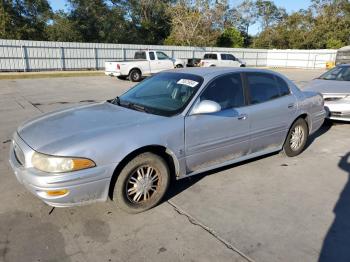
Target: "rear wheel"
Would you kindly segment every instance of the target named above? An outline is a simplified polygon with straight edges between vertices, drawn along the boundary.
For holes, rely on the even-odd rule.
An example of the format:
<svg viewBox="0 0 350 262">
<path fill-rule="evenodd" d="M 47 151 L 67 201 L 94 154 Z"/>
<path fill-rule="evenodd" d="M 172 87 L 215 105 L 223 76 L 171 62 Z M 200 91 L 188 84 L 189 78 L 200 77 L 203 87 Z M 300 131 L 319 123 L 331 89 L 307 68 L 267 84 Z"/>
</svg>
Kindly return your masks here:
<svg viewBox="0 0 350 262">
<path fill-rule="evenodd" d="M 116 199 L 118 206 L 129 213 L 138 213 L 149 209 L 157 205 L 165 194 L 170 182 L 170 172 L 167 164 L 163 158 L 155 154 L 147 152 L 139 155 L 129 162 L 122 170 L 118 177 L 114 188 L 113 199 Z"/>
<path fill-rule="evenodd" d="M 141 70 L 136 69 L 132 69 L 130 72 L 129 77 L 132 82 L 139 82 L 141 79 L 142 75 L 140 71 Z"/>
<path fill-rule="evenodd" d="M 179 64 L 178 65 L 177 63 L 176 68 L 183 68 L 183 65 Z"/>
<path fill-rule="evenodd" d="M 283 147 L 283 151 L 287 156 L 292 157 L 299 155 L 304 149 L 308 138 L 308 128 L 307 124 L 305 120 L 301 118 L 297 119 L 299 120 L 296 120 L 290 129 Z"/>
</svg>

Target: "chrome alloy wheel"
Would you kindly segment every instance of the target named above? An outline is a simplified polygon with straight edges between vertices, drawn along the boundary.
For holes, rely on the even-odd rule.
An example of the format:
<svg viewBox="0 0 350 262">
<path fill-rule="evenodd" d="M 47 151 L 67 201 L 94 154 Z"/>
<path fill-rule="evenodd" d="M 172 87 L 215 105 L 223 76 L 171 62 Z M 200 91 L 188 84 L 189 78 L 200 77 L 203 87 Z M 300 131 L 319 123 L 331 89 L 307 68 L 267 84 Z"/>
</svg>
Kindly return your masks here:
<svg viewBox="0 0 350 262">
<path fill-rule="evenodd" d="M 294 151 L 295 151 L 299 150 L 303 143 L 305 135 L 302 126 L 298 125 L 297 125 L 292 132 L 290 140 L 290 148 Z"/>
<path fill-rule="evenodd" d="M 149 200 L 153 195 L 157 193 L 158 187 L 159 189 L 160 179 L 159 172 L 155 169 L 149 165 L 144 165 L 137 168 L 132 174 L 129 178 L 126 185 L 127 196 L 130 201 L 136 203 L 140 203 Z"/>
</svg>

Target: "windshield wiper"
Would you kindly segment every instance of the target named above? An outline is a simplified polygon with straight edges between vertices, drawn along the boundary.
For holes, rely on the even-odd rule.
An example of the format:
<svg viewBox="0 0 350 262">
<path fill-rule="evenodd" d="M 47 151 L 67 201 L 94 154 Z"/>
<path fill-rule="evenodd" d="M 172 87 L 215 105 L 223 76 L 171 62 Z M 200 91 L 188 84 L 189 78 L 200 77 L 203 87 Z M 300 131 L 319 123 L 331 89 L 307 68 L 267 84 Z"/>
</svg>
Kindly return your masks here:
<svg viewBox="0 0 350 262">
<path fill-rule="evenodd" d="M 120 99 L 118 95 L 113 101 L 114 105 L 116 103 L 118 105 L 120 105 Z"/>
<path fill-rule="evenodd" d="M 149 112 L 148 109 L 147 109 L 143 106 L 137 104 L 129 103 L 127 106 L 132 109 L 139 111 L 148 113 Z"/>
<path fill-rule="evenodd" d="M 112 104 L 115 104 L 120 105 L 120 98 L 117 96 L 116 98 L 105 100 L 108 102 Z"/>
<path fill-rule="evenodd" d="M 143 106 L 141 105 L 135 104 L 131 102 L 125 101 L 120 99 L 118 95 L 117 97 L 109 101 L 113 104 L 118 104 L 116 105 L 132 109 L 138 111 L 149 113 L 149 110 Z"/>
</svg>

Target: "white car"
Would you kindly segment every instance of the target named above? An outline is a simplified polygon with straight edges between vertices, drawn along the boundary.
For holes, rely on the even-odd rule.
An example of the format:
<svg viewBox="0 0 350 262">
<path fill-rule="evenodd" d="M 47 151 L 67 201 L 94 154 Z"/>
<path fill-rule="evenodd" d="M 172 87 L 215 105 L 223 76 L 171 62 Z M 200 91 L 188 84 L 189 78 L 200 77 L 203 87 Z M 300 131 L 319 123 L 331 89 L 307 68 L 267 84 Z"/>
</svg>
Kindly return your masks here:
<svg viewBox="0 0 350 262">
<path fill-rule="evenodd" d="M 158 51 L 136 51 L 133 60 L 113 61 L 109 61 L 105 62 L 105 74 L 111 76 L 116 76 L 120 78 L 125 78 L 129 77 L 130 81 L 137 82 L 141 80 L 143 76 L 146 76 L 160 72 L 164 70 L 167 70 L 175 68 L 181 68 L 185 67 L 185 62 L 179 59 L 171 58 L 167 56 L 164 52 Z"/>
<path fill-rule="evenodd" d="M 325 107 L 328 113 L 328 118 L 332 120 L 337 120 L 346 121 L 350 122 L 350 64 L 343 64 L 336 67 L 328 71 L 319 77 L 311 81 L 305 88 L 305 90 L 315 91 L 322 94 L 325 102 Z"/>
<path fill-rule="evenodd" d="M 228 53 L 213 52 L 211 53 L 206 53 L 200 63 L 201 68 L 202 67 L 215 67 L 213 66 L 220 67 L 245 67 L 246 63 L 233 55 Z"/>
</svg>

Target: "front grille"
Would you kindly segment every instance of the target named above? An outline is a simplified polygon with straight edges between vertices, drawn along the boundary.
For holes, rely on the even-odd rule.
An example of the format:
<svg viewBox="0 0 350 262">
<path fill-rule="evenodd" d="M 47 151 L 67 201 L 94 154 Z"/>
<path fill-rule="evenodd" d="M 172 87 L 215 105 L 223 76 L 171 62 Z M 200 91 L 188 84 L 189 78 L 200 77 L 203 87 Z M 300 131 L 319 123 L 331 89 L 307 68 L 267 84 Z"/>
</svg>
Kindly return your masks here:
<svg viewBox="0 0 350 262">
<path fill-rule="evenodd" d="M 333 116 L 338 117 L 343 115 L 342 112 L 331 112 L 330 115 Z"/>
<path fill-rule="evenodd" d="M 25 162 L 25 157 L 23 152 L 19 146 L 15 143 L 14 143 L 13 147 L 14 151 L 14 155 L 15 155 L 17 161 L 23 166 L 24 166 Z"/>
<path fill-rule="evenodd" d="M 342 99 L 344 97 L 328 97 L 324 98 L 324 101 L 337 101 Z"/>
</svg>

